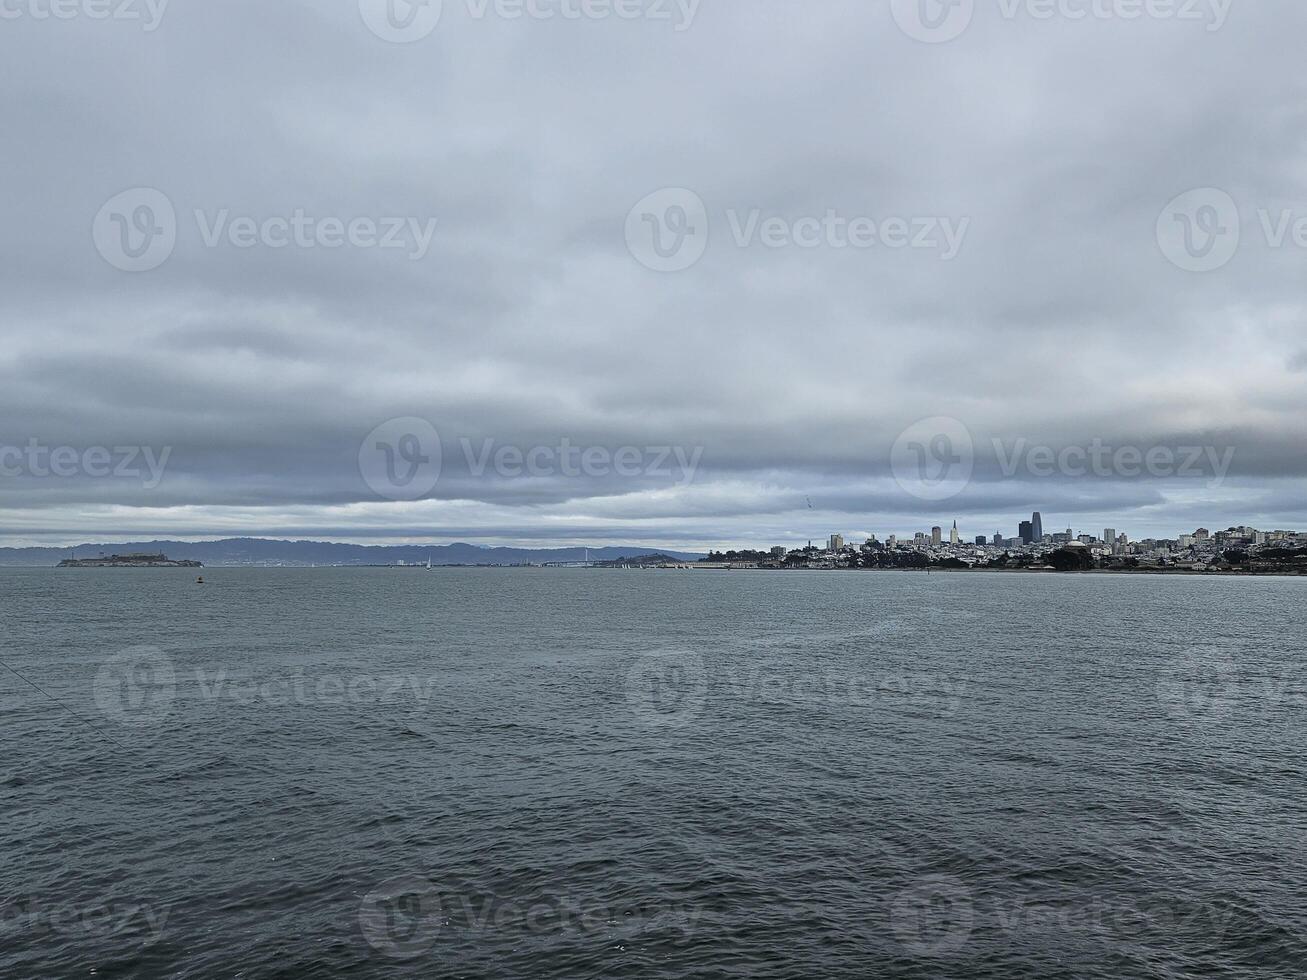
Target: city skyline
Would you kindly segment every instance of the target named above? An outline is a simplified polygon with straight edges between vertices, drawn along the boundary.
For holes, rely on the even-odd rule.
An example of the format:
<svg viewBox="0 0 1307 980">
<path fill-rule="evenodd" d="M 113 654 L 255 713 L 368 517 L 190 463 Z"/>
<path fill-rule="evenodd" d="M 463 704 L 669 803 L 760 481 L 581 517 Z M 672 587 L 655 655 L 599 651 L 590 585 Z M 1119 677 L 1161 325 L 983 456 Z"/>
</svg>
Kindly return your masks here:
<svg viewBox="0 0 1307 980">
<path fill-rule="evenodd" d="M 1167 542 L 1186 547 L 1196 542 L 1214 540 L 1219 536 L 1250 536 L 1258 545 L 1281 539 L 1307 538 L 1307 533 L 1293 528 L 1260 528 L 1248 523 L 1212 528 L 1200 525 L 1190 532 L 1132 537 L 1128 532 L 1107 526 L 1097 532 L 1080 530 L 1071 527 L 1051 532 L 1042 526 L 1042 512 L 1034 511 L 1031 521 L 1018 521 L 1016 534 L 1006 533 L 1001 528 L 993 534 L 970 535 L 962 531 L 955 519 L 946 541 L 942 524 L 905 532 L 882 533 L 873 531 L 854 533 L 835 532 L 827 536 L 828 550 L 854 549 L 872 544 L 926 545 L 932 548 L 992 548 L 1015 549 L 1036 546 L 1055 546 L 1069 542 L 1101 542 L 1107 545 L 1134 545 L 1143 542 Z M 779 546 L 773 544 L 769 549 L 774 552 Z M 1023 536 L 1029 528 L 1030 538 Z"/>
</svg>

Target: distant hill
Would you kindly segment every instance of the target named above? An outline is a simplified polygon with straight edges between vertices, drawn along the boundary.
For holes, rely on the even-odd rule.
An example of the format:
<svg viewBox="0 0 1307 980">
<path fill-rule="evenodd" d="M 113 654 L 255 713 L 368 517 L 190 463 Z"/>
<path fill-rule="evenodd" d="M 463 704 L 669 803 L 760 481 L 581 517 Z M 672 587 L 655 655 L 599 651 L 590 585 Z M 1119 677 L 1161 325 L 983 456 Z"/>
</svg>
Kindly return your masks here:
<svg viewBox="0 0 1307 980">
<path fill-rule="evenodd" d="M 611 560 L 604 560 L 602 564 L 615 567 L 626 566 L 655 566 L 696 559 L 688 559 L 676 553 L 658 552 L 634 556 L 624 556 L 620 558 Z"/>
<path fill-rule="evenodd" d="M 554 549 L 489 548 L 463 543 L 438 546 L 371 546 L 311 541 L 298 541 L 252 538 L 232 538 L 200 542 L 162 540 L 83 544 L 72 548 L 0 548 L 0 566 L 53 566 L 70 557 L 92 558 L 102 554 L 165 553 L 170 559 L 192 559 L 208 565 L 301 565 L 425 563 L 429 557 L 433 565 L 499 565 L 554 562 L 577 562 L 585 560 L 586 550 L 580 546 Z M 647 546 L 589 548 L 589 560 L 600 562 L 645 555 L 651 551 Z M 680 560 L 692 560 L 703 556 L 691 553 L 665 552 Z"/>
</svg>

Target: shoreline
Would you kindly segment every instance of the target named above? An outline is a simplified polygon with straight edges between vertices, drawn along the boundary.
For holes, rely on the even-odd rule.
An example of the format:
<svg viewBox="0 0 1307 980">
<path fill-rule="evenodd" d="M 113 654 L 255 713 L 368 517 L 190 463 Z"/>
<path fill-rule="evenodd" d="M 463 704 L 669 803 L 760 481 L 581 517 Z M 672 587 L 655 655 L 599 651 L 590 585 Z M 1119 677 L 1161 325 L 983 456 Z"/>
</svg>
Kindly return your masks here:
<svg viewBox="0 0 1307 980">
<path fill-rule="evenodd" d="M 1225 570 L 1205 570 L 1170 568 L 1088 569 L 1060 571 L 1053 568 L 944 568 L 940 567 L 851 569 L 847 568 L 776 568 L 696 566 L 691 564 L 675 566 L 618 566 L 606 567 L 598 570 L 710 571 L 721 572 L 834 572 L 902 574 L 972 574 L 985 573 L 1008 574 L 1045 574 L 1063 576 L 1097 575 L 1219 577 L 1263 578 L 1268 577 L 1307 577 L 1307 569 L 1246 571 L 1233 569 Z"/>
</svg>

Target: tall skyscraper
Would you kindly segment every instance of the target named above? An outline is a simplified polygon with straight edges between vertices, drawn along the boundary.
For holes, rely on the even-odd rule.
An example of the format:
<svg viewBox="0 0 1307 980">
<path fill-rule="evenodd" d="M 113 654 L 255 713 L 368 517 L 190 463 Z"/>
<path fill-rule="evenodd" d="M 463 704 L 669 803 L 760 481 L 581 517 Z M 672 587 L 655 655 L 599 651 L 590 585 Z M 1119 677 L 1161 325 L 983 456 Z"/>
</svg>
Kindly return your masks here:
<svg viewBox="0 0 1307 980">
<path fill-rule="evenodd" d="M 1104 530 L 1103 541 L 1114 553 L 1116 548 L 1116 529 L 1108 528 Z"/>
<path fill-rule="evenodd" d="M 1028 545 L 1033 542 L 1033 523 L 1029 521 L 1022 521 L 1019 525 L 1019 538 L 1023 544 Z"/>
<path fill-rule="evenodd" d="M 841 534 L 832 534 L 829 539 L 829 550 L 835 552 L 842 550 L 844 546 L 844 540 Z"/>
<path fill-rule="evenodd" d="M 952 545 L 956 545 L 960 544 L 960 537 L 956 519 L 955 519 L 950 534 L 950 542 Z"/>
<path fill-rule="evenodd" d="M 1033 542 L 1041 542 L 1044 535 L 1042 523 L 1042 517 L 1040 512 L 1036 511 L 1033 514 L 1031 523 L 1032 527 Z"/>
<path fill-rule="evenodd" d="M 940 546 L 942 543 L 942 528 L 938 526 L 932 527 L 931 536 L 931 541 L 933 546 Z"/>
<path fill-rule="evenodd" d="M 997 531 L 993 537 L 993 544 L 998 547 L 1001 547 L 1003 543 L 1003 536 L 1001 531 Z"/>
</svg>

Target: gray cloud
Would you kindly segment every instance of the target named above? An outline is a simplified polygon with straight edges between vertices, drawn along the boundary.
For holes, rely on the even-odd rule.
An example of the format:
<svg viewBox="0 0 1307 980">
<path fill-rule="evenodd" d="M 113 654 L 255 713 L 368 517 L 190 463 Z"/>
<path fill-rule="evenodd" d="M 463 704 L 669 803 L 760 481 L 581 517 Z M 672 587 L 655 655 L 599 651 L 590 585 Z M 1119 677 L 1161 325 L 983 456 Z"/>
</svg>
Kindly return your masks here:
<svg viewBox="0 0 1307 980">
<path fill-rule="evenodd" d="M 489 542 L 624 541 L 694 545 L 803 539 L 837 531 L 903 532 L 960 517 L 971 533 L 991 533 L 1038 507 L 1054 523 L 1161 534 L 1195 523 L 1301 523 L 1307 248 L 1269 242 L 1258 211 L 1305 217 L 1301 44 L 1307 11 L 1291 0 L 1235 2 L 1221 30 L 1175 20 L 1009 19 L 982 1 L 968 30 L 950 43 L 924 44 L 902 33 L 885 3 L 704 2 L 686 31 L 656 20 L 478 19 L 452 0 L 428 38 L 390 45 L 367 30 L 356 2 L 182 4 L 166 6 L 158 28 L 88 18 L 0 21 L 0 53 L 9 69 L 0 109 L 7 144 L 0 156 L 0 446 L 169 448 L 163 480 L 21 472 L 0 476 L 0 521 L 9 543 L 142 533 L 260 533 L 366 539 L 475 538 Z M 843 218 L 967 221 L 956 258 L 923 248 L 738 247 L 730 223 L 750 213 L 791 223 L 833 211 Z M 1224 478 L 1005 472 L 1001 457 L 1019 442 L 1044 447 L 1203 447 L 1235 453 Z M 429 251 L 205 243 L 213 221 L 292 219 L 436 222 Z M 628 210 L 666 187 L 692 189 L 704 202 L 711 232 L 703 259 L 681 272 L 657 273 L 636 261 L 623 238 Z M 1242 242 L 1228 265 L 1198 274 L 1169 262 L 1155 231 L 1167 202 L 1193 187 L 1221 187 L 1238 203 Z M 441 475 L 424 501 L 390 501 L 359 473 L 359 445 L 377 425 L 404 415 L 428 419 L 441 434 Z M 176 248 L 151 272 L 123 273 L 99 254 L 91 226 L 107 200 L 137 186 L 164 192 L 177 212 Z M 895 482 L 890 449 L 904 429 L 931 415 L 959 419 L 975 441 L 971 482 L 944 502 L 915 497 Z M 461 441 L 523 450 L 561 445 L 648 453 L 634 474 L 472 471 Z M 660 446 L 703 452 L 692 478 L 650 464 Z"/>
</svg>

